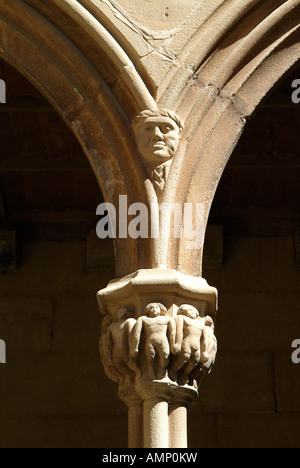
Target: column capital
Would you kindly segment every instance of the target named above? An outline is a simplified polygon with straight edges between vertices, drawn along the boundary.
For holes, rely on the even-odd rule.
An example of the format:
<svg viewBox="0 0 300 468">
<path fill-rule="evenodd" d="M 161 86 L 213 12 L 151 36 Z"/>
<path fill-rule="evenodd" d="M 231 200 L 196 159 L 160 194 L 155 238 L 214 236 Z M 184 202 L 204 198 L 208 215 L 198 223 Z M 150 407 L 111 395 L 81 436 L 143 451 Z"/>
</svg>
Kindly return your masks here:
<svg viewBox="0 0 300 468">
<path fill-rule="evenodd" d="M 210 371 L 215 360 L 217 345 L 214 333 L 214 321 L 217 310 L 217 290 L 209 286 L 203 278 L 191 277 L 174 270 L 138 270 L 122 279 L 114 280 L 104 289 L 98 292 L 98 300 L 101 312 L 104 316 L 101 328 L 100 350 L 103 364 L 108 376 L 119 383 L 119 397 L 129 405 L 139 399 L 143 401 L 153 398 L 159 398 L 171 403 L 187 406 L 198 394 L 198 384 L 204 374 Z"/>
<path fill-rule="evenodd" d="M 112 280 L 105 289 L 100 290 L 97 296 L 100 310 L 103 315 L 111 314 L 112 316 L 115 310 L 124 306 L 134 309 L 134 318 L 137 319 L 144 314 L 145 307 L 152 302 L 163 303 L 168 310 L 168 314 L 174 318 L 180 305 L 187 303 L 196 307 L 199 311 L 200 316 L 208 315 L 215 321 L 218 304 L 218 293 L 216 288 L 209 286 L 206 280 L 201 277 L 196 277 L 184 274 L 176 270 L 168 269 L 143 269 L 135 272 L 120 279 Z"/>
</svg>

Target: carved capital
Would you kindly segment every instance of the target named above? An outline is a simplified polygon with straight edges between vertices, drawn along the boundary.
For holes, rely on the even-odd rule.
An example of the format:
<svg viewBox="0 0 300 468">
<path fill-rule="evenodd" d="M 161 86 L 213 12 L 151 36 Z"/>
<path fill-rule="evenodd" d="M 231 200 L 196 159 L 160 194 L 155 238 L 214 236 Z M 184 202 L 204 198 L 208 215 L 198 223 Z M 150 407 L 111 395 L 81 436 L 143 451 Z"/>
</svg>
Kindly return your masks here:
<svg viewBox="0 0 300 468">
<path fill-rule="evenodd" d="M 99 307 L 104 316 L 101 327 L 100 349 L 102 361 L 107 375 L 119 384 L 119 397 L 129 405 L 135 401 L 156 398 L 185 406 L 198 395 L 198 386 L 203 374 L 210 372 L 215 360 L 217 349 L 217 341 L 214 334 L 214 320 L 217 308 L 217 291 L 210 287 L 204 279 L 189 277 L 173 270 L 141 270 L 123 279 L 111 282 L 107 288 L 98 293 Z"/>
</svg>

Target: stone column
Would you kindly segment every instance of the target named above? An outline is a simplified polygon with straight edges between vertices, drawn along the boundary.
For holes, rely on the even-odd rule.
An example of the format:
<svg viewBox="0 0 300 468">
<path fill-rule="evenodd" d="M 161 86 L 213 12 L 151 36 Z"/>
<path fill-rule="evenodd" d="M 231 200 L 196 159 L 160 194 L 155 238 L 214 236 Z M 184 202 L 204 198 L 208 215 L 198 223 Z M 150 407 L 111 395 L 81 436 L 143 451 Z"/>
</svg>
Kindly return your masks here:
<svg viewBox="0 0 300 468">
<path fill-rule="evenodd" d="M 136 402 L 127 403 L 128 405 L 128 448 L 143 448 L 144 443 L 143 438 L 143 405 L 141 400 L 137 400 Z"/>
<path fill-rule="evenodd" d="M 187 435 L 187 407 L 176 403 L 170 404 L 169 413 L 169 448 L 187 448 L 188 444 Z"/>
<path fill-rule="evenodd" d="M 146 398 L 144 401 L 144 423 L 143 427 L 144 431 L 144 448 L 157 448 L 168 447 L 168 401 L 162 398 L 152 397 L 154 398 Z"/>
<path fill-rule="evenodd" d="M 216 356 L 217 346 L 214 330 L 214 320 L 217 309 L 217 291 L 209 286 L 204 279 L 191 277 L 172 270 L 151 269 L 139 271 L 122 279 L 111 282 L 107 288 L 98 293 L 100 310 L 104 316 L 101 327 L 100 350 L 102 360 L 107 376 L 118 383 L 120 397 L 129 407 L 129 448 L 187 448 L 187 406 L 198 394 L 198 385 L 203 375 L 211 370 Z"/>
</svg>

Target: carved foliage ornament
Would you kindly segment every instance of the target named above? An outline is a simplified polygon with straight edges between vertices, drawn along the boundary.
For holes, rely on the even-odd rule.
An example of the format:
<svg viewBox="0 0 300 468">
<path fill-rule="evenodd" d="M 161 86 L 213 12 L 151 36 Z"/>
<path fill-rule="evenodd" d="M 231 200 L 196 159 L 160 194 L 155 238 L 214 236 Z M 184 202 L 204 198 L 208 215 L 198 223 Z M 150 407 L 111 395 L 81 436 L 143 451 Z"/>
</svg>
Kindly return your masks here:
<svg viewBox="0 0 300 468">
<path fill-rule="evenodd" d="M 141 155 L 147 164 L 150 172 L 151 180 L 158 196 L 160 195 L 164 187 L 165 182 L 168 176 L 171 161 L 178 148 L 182 132 L 184 125 L 180 118 L 173 112 L 166 109 L 157 109 L 155 110 L 146 110 L 140 113 L 135 119 L 132 124 L 135 135 L 138 148 Z"/>
<path fill-rule="evenodd" d="M 114 318 L 109 315 L 104 317 L 101 327 L 100 350 L 104 367 L 108 377 L 119 383 L 120 397 L 134 391 L 141 383 L 150 382 L 168 382 L 179 387 L 186 386 L 197 387 L 204 373 L 209 373 L 215 361 L 217 349 L 217 342 L 214 332 L 214 322 L 210 316 L 201 317 L 197 309 L 190 305 L 186 304 L 179 306 L 176 317 L 170 316 L 166 307 L 159 303 L 151 303 L 145 308 L 144 315 L 135 320 L 133 308 L 128 307 L 119 309 L 114 314 Z"/>
</svg>

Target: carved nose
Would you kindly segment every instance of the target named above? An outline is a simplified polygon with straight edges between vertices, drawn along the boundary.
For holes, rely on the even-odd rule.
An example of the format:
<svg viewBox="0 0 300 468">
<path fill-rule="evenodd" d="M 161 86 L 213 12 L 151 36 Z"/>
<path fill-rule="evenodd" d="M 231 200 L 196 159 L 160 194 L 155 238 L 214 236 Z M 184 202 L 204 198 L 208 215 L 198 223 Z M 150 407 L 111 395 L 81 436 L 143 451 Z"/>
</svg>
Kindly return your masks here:
<svg viewBox="0 0 300 468">
<path fill-rule="evenodd" d="M 163 134 L 160 129 L 159 127 L 155 127 L 153 135 L 153 140 L 156 141 L 163 140 Z"/>
</svg>

